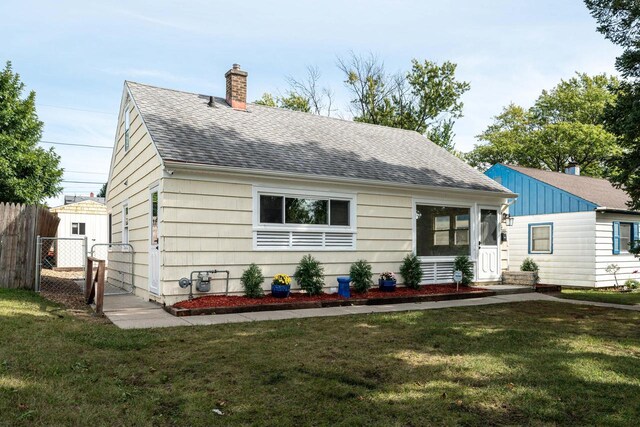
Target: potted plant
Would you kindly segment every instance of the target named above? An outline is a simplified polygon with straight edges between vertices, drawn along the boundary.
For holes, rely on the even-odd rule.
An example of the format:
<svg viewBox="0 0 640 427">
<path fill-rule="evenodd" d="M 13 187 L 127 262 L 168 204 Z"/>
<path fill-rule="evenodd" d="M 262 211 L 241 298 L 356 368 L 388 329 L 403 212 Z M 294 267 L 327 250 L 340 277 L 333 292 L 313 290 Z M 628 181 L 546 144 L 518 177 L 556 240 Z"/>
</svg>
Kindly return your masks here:
<svg viewBox="0 0 640 427">
<path fill-rule="evenodd" d="M 390 271 L 385 271 L 380 274 L 379 279 L 379 290 L 387 292 L 391 292 L 395 291 L 396 287 L 396 278 L 394 273 Z"/>
<path fill-rule="evenodd" d="M 290 292 L 291 277 L 286 274 L 276 274 L 273 279 L 271 287 L 271 292 L 273 297 L 280 298 L 286 298 L 289 296 Z"/>
</svg>

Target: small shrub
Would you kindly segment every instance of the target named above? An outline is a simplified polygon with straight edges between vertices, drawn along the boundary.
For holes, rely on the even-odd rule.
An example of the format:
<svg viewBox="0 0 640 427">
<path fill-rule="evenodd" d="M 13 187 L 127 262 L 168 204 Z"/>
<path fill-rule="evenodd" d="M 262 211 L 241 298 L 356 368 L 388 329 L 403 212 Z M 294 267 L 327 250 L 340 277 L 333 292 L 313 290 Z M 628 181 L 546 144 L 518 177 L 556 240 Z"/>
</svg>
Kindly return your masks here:
<svg viewBox="0 0 640 427">
<path fill-rule="evenodd" d="M 617 289 L 619 285 L 618 281 L 617 274 L 621 268 L 620 267 L 619 265 L 615 264 L 610 264 L 606 267 L 605 271 L 608 273 L 613 274 L 615 282 L 614 290 L 615 289 Z"/>
<path fill-rule="evenodd" d="M 640 289 L 640 281 L 633 279 L 630 278 L 625 281 L 624 286 L 628 289 L 635 290 Z"/>
<path fill-rule="evenodd" d="M 324 285 L 324 269 L 319 261 L 314 258 L 310 255 L 303 256 L 296 269 L 294 276 L 296 278 L 298 285 L 310 295 L 317 295 L 322 293 L 322 289 Z"/>
<path fill-rule="evenodd" d="M 250 298 L 258 298 L 263 297 L 264 293 L 262 286 L 264 281 L 264 277 L 260 268 L 256 264 L 252 263 L 243 273 L 240 280 L 243 286 L 245 295 Z"/>
<path fill-rule="evenodd" d="M 350 270 L 350 274 L 351 282 L 353 286 L 355 292 L 360 293 L 366 293 L 373 284 L 372 276 L 373 276 L 372 270 L 372 266 L 365 260 L 358 260 L 351 265 Z"/>
<path fill-rule="evenodd" d="M 532 258 L 528 257 L 523 260 L 523 261 L 520 267 L 520 271 L 527 272 L 534 272 L 534 282 L 537 284 L 539 280 L 539 276 L 538 271 L 539 271 L 539 267 L 535 261 Z"/>
<path fill-rule="evenodd" d="M 463 276 L 461 283 L 466 286 L 470 285 L 473 281 L 474 276 L 473 271 L 473 264 L 469 258 L 469 257 L 465 255 L 461 255 L 456 257 L 454 261 L 454 271 L 461 271 Z"/>
<path fill-rule="evenodd" d="M 420 287 L 420 283 L 422 279 L 422 270 L 419 259 L 415 253 L 413 253 L 405 256 L 402 263 L 400 267 L 400 273 L 404 279 L 404 284 L 408 287 L 413 289 L 417 289 Z"/>
<path fill-rule="evenodd" d="M 523 261 L 520 267 L 520 271 L 536 272 L 540 270 L 537 264 L 532 258 L 528 257 L 523 260 Z"/>
</svg>

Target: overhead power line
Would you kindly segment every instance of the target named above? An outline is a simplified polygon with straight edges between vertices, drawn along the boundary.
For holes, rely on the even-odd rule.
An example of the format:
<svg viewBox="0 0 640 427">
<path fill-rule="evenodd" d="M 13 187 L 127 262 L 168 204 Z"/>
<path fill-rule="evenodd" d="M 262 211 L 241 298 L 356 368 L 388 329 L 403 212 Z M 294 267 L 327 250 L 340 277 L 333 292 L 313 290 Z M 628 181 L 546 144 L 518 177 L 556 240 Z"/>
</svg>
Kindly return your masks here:
<svg viewBox="0 0 640 427">
<path fill-rule="evenodd" d="M 96 148 L 113 149 L 113 147 L 109 146 L 94 145 L 86 144 L 67 143 L 54 141 L 47 141 L 41 140 L 40 143 L 56 145 L 73 146 L 81 147 Z"/>
<path fill-rule="evenodd" d="M 62 182 L 70 183 L 87 184 L 96 184 L 100 185 L 104 184 L 104 182 L 88 181 L 80 181 L 66 180 L 62 180 Z"/>
<path fill-rule="evenodd" d="M 72 110 L 77 111 L 94 113 L 108 115 L 112 116 L 116 116 L 118 114 L 95 110 L 79 108 L 71 107 L 59 106 L 47 104 L 39 104 L 37 105 L 52 108 L 61 109 Z"/>
<path fill-rule="evenodd" d="M 82 171 L 66 170 L 65 168 L 64 172 L 67 173 L 79 173 L 84 174 L 101 175 L 108 175 L 108 172 L 96 172 Z"/>
</svg>

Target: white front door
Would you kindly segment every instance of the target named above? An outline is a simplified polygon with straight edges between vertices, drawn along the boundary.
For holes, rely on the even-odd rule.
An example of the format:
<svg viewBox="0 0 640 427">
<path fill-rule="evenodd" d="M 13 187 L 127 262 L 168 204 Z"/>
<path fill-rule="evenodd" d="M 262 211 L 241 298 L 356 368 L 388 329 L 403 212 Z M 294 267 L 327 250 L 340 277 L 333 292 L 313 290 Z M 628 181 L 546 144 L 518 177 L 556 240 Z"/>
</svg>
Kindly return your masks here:
<svg viewBox="0 0 640 427">
<path fill-rule="evenodd" d="M 496 209 L 480 209 L 480 236 L 477 267 L 477 281 L 485 281 L 498 280 L 500 277 L 500 270 L 499 263 L 500 259 L 499 236 L 499 222 L 498 215 L 499 211 Z"/>
<path fill-rule="evenodd" d="M 149 208 L 149 215 L 150 219 L 149 230 L 149 292 L 156 295 L 159 295 L 159 284 L 160 280 L 159 275 L 160 270 L 159 229 L 159 218 L 158 214 L 159 210 L 158 197 L 158 187 L 157 186 L 150 188 Z"/>
</svg>

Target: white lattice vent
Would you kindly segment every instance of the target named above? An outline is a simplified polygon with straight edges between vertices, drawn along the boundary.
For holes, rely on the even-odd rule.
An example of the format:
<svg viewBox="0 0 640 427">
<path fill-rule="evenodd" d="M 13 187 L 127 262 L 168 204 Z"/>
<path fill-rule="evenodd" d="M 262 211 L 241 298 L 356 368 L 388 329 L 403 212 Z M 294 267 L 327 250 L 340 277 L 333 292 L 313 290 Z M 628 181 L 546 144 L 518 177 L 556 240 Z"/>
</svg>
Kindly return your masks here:
<svg viewBox="0 0 640 427">
<path fill-rule="evenodd" d="M 328 248 L 343 249 L 353 249 L 355 245 L 355 235 L 351 233 L 321 232 L 295 231 L 264 231 L 260 230 L 255 232 L 256 236 L 255 240 L 257 248 L 288 248 L 295 249 L 300 248 L 311 249 L 315 248 L 324 249 Z"/>
</svg>

